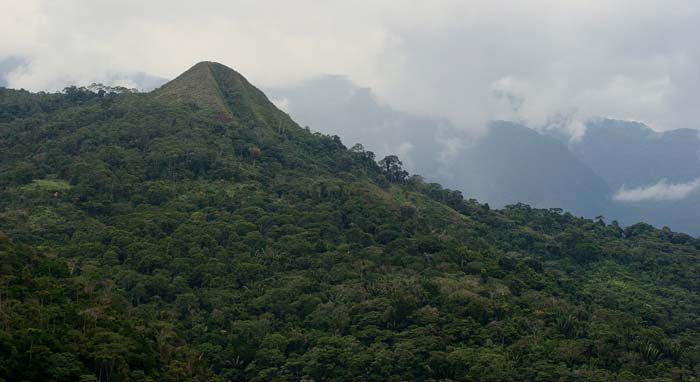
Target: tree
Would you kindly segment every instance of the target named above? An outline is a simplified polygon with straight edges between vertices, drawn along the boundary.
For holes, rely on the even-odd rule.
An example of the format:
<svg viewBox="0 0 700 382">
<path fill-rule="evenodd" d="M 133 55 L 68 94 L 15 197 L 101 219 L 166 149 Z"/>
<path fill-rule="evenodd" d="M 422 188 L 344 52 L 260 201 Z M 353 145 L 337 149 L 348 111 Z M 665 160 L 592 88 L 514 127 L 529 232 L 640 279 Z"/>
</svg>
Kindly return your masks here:
<svg viewBox="0 0 700 382">
<path fill-rule="evenodd" d="M 351 152 L 356 153 L 363 153 L 365 152 L 364 147 L 361 143 L 357 143 L 351 147 L 350 150 Z"/>
<path fill-rule="evenodd" d="M 379 163 L 388 180 L 392 182 L 397 182 L 402 183 L 407 177 L 409 173 L 401 168 L 403 164 L 396 155 L 390 155 L 382 159 Z"/>
</svg>

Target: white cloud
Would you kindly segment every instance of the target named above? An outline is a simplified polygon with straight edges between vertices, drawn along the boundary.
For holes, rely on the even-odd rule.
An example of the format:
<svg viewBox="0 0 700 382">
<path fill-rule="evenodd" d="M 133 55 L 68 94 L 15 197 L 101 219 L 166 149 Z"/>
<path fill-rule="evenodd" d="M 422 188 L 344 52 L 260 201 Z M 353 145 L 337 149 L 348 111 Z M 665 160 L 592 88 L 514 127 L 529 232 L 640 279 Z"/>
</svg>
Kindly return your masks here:
<svg viewBox="0 0 700 382">
<path fill-rule="evenodd" d="M 696 41 L 700 31 L 700 2 L 692 0 L 573 0 L 569 1 L 441 0 L 410 3 L 400 0 L 315 1 L 204 0 L 196 2 L 172 0 L 137 1 L 79 0 L 60 1 L 25 0 L 0 2 L 0 57 L 27 57 L 31 64 L 6 76 L 10 86 L 39 90 L 56 90 L 70 84 L 102 82 L 118 73 L 145 72 L 159 77 L 172 78 L 199 60 L 214 60 L 229 65 L 262 87 L 278 86 L 323 73 L 346 74 L 356 82 L 372 87 L 384 101 L 402 110 L 445 116 L 464 129 L 478 129 L 489 119 L 504 118 L 524 121 L 534 127 L 545 124 L 553 115 L 565 114 L 578 124 L 591 115 L 644 121 L 658 129 L 699 126 L 700 110 L 694 102 L 700 95 L 700 46 Z"/>
<path fill-rule="evenodd" d="M 285 97 L 280 97 L 282 98 L 273 98 L 269 100 L 276 106 L 276 107 L 285 112 L 289 113 L 289 99 Z"/>
<path fill-rule="evenodd" d="M 408 156 L 409 152 L 416 146 L 410 142 L 405 141 L 400 143 L 397 149 L 397 154 L 400 156 Z"/>
<path fill-rule="evenodd" d="M 655 184 L 649 186 L 627 189 L 623 186 L 613 197 L 614 200 L 622 202 L 666 201 L 672 201 L 685 199 L 693 193 L 700 190 L 700 178 L 684 183 L 669 183 L 667 179 L 662 179 Z"/>
</svg>

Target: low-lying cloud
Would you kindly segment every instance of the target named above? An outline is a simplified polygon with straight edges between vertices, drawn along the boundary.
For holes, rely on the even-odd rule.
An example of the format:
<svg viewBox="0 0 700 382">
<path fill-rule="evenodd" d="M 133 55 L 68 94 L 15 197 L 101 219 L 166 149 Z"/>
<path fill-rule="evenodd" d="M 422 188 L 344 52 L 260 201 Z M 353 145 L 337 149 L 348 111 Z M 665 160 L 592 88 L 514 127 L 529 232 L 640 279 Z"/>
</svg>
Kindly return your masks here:
<svg viewBox="0 0 700 382">
<path fill-rule="evenodd" d="M 700 87 L 700 50 L 696 41 L 700 31 L 700 2 L 651 0 L 585 1 L 532 0 L 525 2 L 494 0 L 441 0 L 413 3 L 409 8 L 402 0 L 260 2 L 241 0 L 205 0 L 198 2 L 167 0 L 140 1 L 70 0 L 58 2 L 27 0 L 0 2 L 0 58 L 21 57 L 27 63 L 5 73 L 6 85 L 34 90 L 58 90 L 69 84 L 85 85 L 95 82 L 129 81 L 120 74 L 142 72 L 171 79 L 199 60 L 217 60 L 238 70 L 257 85 L 274 88 L 324 73 L 343 74 L 372 89 L 396 109 L 448 118 L 460 129 L 480 130 L 486 121 L 498 119 L 522 121 L 533 127 L 548 125 L 554 115 L 567 115 L 573 124 L 594 116 L 641 120 L 660 130 L 682 127 L 697 127 L 700 111 L 695 103 Z M 126 86 L 151 87 L 136 80 Z"/>
<path fill-rule="evenodd" d="M 695 192 L 700 191 L 700 177 L 685 183 L 669 183 L 667 179 L 662 179 L 655 184 L 636 188 L 627 189 L 623 186 L 613 197 L 613 200 L 621 202 L 629 202 L 662 201 L 671 201 L 682 200 L 688 197 Z"/>
</svg>

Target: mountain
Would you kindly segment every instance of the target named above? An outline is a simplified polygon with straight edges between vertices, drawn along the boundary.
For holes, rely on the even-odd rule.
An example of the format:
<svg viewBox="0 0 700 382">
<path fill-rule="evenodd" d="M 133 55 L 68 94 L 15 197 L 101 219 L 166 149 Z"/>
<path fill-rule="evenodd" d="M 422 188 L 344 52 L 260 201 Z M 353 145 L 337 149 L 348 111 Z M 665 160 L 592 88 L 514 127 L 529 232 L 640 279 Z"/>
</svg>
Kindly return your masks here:
<svg viewBox="0 0 700 382">
<path fill-rule="evenodd" d="M 285 88 L 270 89 L 272 97 L 284 106 L 293 118 L 324 133 L 338 135 L 346 142 L 363 142 L 366 148 L 384 155 L 396 154 L 405 162 L 408 169 L 421 174 L 430 180 L 440 182 L 496 207 L 522 202 L 539 207 L 557 207 L 590 217 L 606 214 L 612 191 L 605 181 L 568 150 L 565 144 L 521 125 L 501 121 L 492 123 L 483 136 L 474 136 L 458 129 L 445 120 L 398 111 L 379 103 L 370 89 L 358 87 L 343 76 L 322 76 Z"/>
<path fill-rule="evenodd" d="M 446 120 L 403 112 L 380 103 L 370 89 L 359 87 L 343 76 L 327 75 L 309 79 L 297 85 L 281 88 L 274 88 L 266 90 L 273 100 L 284 108 L 295 120 L 325 134 L 336 135 L 349 144 L 361 143 L 364 147 L 380 156 L 395 154 L 399 155 L 408 170 L 418 172 L 435 180 L 442 170 L 446 170 L 445 158 L 449 156 L 451 140 L 454 144 L 465 137 Z"/>
<path fill-rule="evenodd" d="M 636 187 L 654 184 L 664 177 L 672 182 L 686 182 L 700 176 L 700 139 L 698 130 L 681 129 L 658 133 L 641 123 L 608 119 L 600 119 L 589 122 L 586 126 L 586 131 L 580 140 L 572 141 L 571 148 L 573 153 L 604 179 L 612 188 L 617 189 L 623 186 Z"/>
<path fill-rule="evenodd" d="M 586 132 L 581 139 L 572 141 L 569 146 L 573 154 L 603 178 L 614 192 L 624 189 L 649 189 L 658 184 L 694 185 L 700 177 L 700 131 L 691 129 L 681 129 L 664 132 L 656 132 L 641 123 L 608 119 L 599 119 L 590 121 L 586 126 Z M 651 193 L 647 199 L 631 201 L 614 201 L 605 215 L 615 217 L 627 225 L 642 220 L 659 226 L 668 226 L 678 230 L 700 236 L 700 223 L 697 218 L 700 214 L 700 187 L 694 186 L 695 190 L 676 197 L 654 197 Z"/>
<path fill-rule="evenodd" d="M 639 223 L 626 228 L 555 209 L 537 209 L 521 203 L 497 210 L 417 176 L 409 176 L 395 157 L 378 158 L 358 146 L 348 150 L 338 138 L 301 128 L 236 71 L 217 63 L 203 61 L 152 93 L 96 93 L 74 87 L 53 95 L 0 88 L 0 381 L 563 381 L 627 381 L 696 380 L 700 340 L 700 239 Z M 497 139 L 542 140 L 514 126 L 502 126 Z"/>
<path fill-rule="evenodd" d="M 0 59 L 0 87 L 7 86 L 7 75 L 18 68 L 23 66 L 27 64 L 26 59 L 18 57 L 7 57 Z"/>
<path fill-rule="evenodd" d="M 494 121 L 481 135 L 470 134 L 439 118 L 417 115 L 395 110 L 379 101 L 369 88 L 361 88 L 343 76 L 320 76 L 289 87 L 269 89 L 273 99 L 300 122 L 324 133 L 337 135 L 347 142 L 363 142 L 366 148 L 381 155 L 398 154 L 409 170 L 419 173 L 429 180 L 441 183 L 496 207 L 522 202 L 539 207 L 557 207 L 590 217 L 601 215 L 629 226 L 642 220 L 659 227 L 667 226 L 694 235 L 700 235 L 700 225 L 696 218 L 700 212 L 700 192 L 692 192 L 682 200 L 648 200 L 641 202 L 621 202 L 614 196 L 622 189 L 648 188 L 658 184 L 693 184 L 700 176 L 698 130 L 686 129 L 657 133 L 641 123 L 606 119 L 593 119 L 587 123 L 586 133 L 576 141 L 558 129 L 545 129 L 537 132 L 515 123 Z"/>
<path fill-rule="evenodd" d="M 601 214 L 606 211 L 609 200 L 610 190 L 606 182 L 569 152 L 567 148 L 555 139 L 540 134 L 529 128 L 509 122 L 493 122 L 489 128 L 487 134 L 473 145 L 462 150 L 455 160 L 454 171 L 460 171 L 450 185 L 489 203 L 500 207 L 511 204 L 522 202 L 538 207 L 557 207 L 591 217 Z"/>
</svg>

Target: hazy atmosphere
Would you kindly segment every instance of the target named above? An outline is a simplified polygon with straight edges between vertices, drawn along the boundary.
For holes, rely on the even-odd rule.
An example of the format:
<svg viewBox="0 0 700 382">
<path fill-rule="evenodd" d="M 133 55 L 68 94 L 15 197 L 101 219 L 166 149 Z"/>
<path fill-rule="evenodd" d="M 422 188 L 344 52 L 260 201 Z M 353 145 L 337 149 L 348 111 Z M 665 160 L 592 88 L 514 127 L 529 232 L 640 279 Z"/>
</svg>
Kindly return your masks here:
<svg viewBox="0 0 700 382">
<path fill-rule="evenodd" d="M 79 1 L 53 2 L 30 0 L 1 2 L 0 7 L 0 74 L 9 87 L 35 90 L 58 90 L 67 85 L 99 82 L 149 88 L 161 83 L 158 78 L 171 79 L 197 61 L 212 60 L 228 64 L 264 88 L 284 85 L 322 74 L 346 75 L 355 83 L 372 88 L 381 100 L 400 110 L 445 117 L 462 129 L 482 129 L 486 121 L 500 119 L 523 121 L 533 128 L 556 121 L 579 133 L 586 118 L 593 116 L 642 121 L 657 130 L 697 126 L 700 110 L 694 102 L 700 87 L 700 49 L 698 45 L 700 6 L 696 1 L 475 1 L 408 2 L 404 1 L 297 1 L 293 2 L 215 1 L 188 3 L 165 1 Z"/>
<path fill-rule="evenodd" d="M 137 2 L 73 1 L 60 3 L 39 1 L 5 2 L 0 6 L 0 25 L 6 30 L 0 36 L 0 85 L 37 91 L 58 91 L 69 85 L 85 86 L 95 82 L 152 91 L 198 61 L 218 61 L 239 71 L 296 121 L 322 133 L 338 135 L 348 147 L 359 142 L 380 157 L 396 153 L 408 170 L 500 208 L 521 201 L 537 207 L 559 207 L 588 217 L 602 215 L 629 224 L 640 220 L 700 235 L 700 223 L 693 217 L 700 212 L 700 111 L 696 101 L 700 95 L 699 3 L 691 1 L 535 1 L 519 2 L 493 1 L 439 1 L 435 2 L 377 1 L 358 2 L 314 1 L 289 2 L 215 1 L 194 4 L 166 1 Z"/>
<path fill-rule="evenodd" d="M 590 0 L 328 1 L 0 0 L 0 382 L 611 382 L 700 382 L 700 1 Z"/>
</svg>

